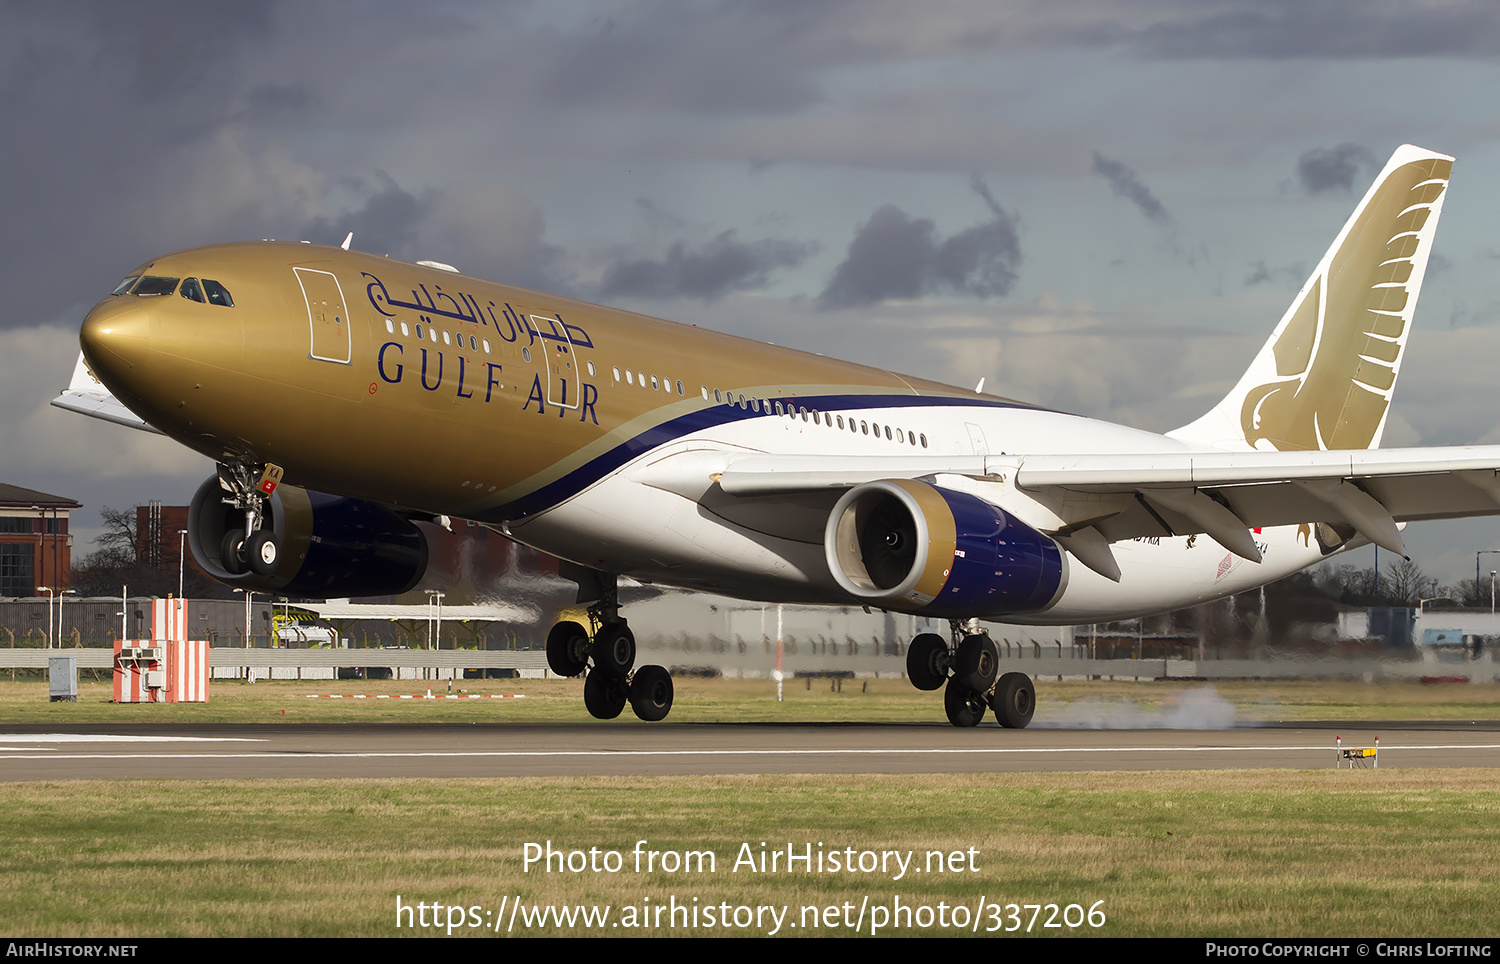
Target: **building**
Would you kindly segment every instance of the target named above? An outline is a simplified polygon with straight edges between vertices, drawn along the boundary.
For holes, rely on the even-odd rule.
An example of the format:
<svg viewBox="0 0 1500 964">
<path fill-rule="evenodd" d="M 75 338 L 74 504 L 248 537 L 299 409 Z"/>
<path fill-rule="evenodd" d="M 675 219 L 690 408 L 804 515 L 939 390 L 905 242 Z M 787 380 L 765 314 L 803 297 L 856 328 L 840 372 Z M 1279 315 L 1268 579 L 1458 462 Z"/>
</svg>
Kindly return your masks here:
<svg viewBox="0 0 1500 964">
<path fill-rule="evenodd" d="M 82 505 L 75 500 L 0 482 L 0 597 L 30 597 L 39 595 L 44 587 L 57 591 L 69 587 L 71 566 L 71 537 L 68 533 L 69 513 Z"/>
<path fill-rule="evenodd" d="M 136 507 L 135 545 L 137 562 L 155 572 L 177 573 L 182 566 L 187 575 L 208 579 L 207 573 L 200 567 L 192 553 L 186 549 L 186 536 L 189 514 L 189 506 L 167 506 L 156 500 Z"/>
</svg>

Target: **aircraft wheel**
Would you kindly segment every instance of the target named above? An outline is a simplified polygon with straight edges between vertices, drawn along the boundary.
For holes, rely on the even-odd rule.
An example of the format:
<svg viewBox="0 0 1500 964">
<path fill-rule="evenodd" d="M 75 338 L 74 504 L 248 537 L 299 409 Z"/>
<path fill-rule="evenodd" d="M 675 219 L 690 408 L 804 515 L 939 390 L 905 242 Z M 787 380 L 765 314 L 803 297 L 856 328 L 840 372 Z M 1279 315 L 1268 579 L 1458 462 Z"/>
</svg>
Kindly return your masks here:
<svg viewBox="0 0 1500 964">
<path fill-rule="evenodd" d="M 257 530 L 244 543 L 244 554 L 252 571 L 264 577 L 274 574 L 280 559 L 280 547 L 272 532 L 265 530 Z"/>
<path fill-rule="evenodd" d="M 241 575 L 248 571 L 248 564 L 244 554 L 245 544 L 245 534 L 243 529 L 231 529 L 224 534 L 220 544 L 220 562 L 223 569 L 233 575 Z"/>
<path fill-rule="evenodd" d="M 624 679 L 596 666 L 586 677 L 584 687 L 584 700 L 586 708 L 591 715 L 600 720 L 613 719 L 619 716 L 627 701 L 627 685 Z"/>
<path fill-rule="evenodd" d="M 630 682 L 628 693 L 632 708 L 639 719 L 652 722 L 658 721 L 666 717 L 670 711 L 674 696 L 674 686 L 669 672 L 661 666 L 647 665 L 637 670 Z"/>
<path fill-rule="evenodd" d="M 913 686 L 920 690 L 928 691 L 940 688 L 947 679 L 950 657 L 946 643 L 940 635 L 929 633 L 917 635 L 908 647 L 907 660 L 907 675 Z"/>
<path fill-rule="evenodd" d="M 546 654 L 549 667 L 556 675 L 567 678 L 579 675 L 586 669 L 590 643 L 586 629 L 576 622 L 564 621 L 554 625 L 549 632 L 546 645 Z"/>
<path fill-rule="evenodd" d="M 991 697 L 991 704 L 1000 725 L 1011 728 L 1024 728 L 1031 722 L 1035 707 L 1035 695 L 1033 683 L 1028 676 L 1022 673 L 1008 673 L 1001 677 Z"/>
<path fill-rule="evenodd" d="M 987 708 L 984 698 L 981 694 L 971 689 L 956 677 L 949 681 L 945 690 L 944 702 L 947 715 L 952 724 L 959 727 L 974 727 L 982 720 Z"/>
<path fill-rule="evenodd" d="M 617 622 L 607 623 L 601 628 L 594 641 L 592 654 L 596 668 L 602 668 L 623 679 L 627 676 L 633 666 L 636 655 L 636 645 L 633 635 L 625 622 L 622 620 Z"/>
<path fill-rule="evenodd" d="M 986 634 L 975 634 L 964 637 L 957 648 L 954 661 L 954 674 L 956 679 L 963 680 L 971 690 L 981 693 L 988 692 L 998 674 L 999 652 L 992 640 Z"/>
</svg>

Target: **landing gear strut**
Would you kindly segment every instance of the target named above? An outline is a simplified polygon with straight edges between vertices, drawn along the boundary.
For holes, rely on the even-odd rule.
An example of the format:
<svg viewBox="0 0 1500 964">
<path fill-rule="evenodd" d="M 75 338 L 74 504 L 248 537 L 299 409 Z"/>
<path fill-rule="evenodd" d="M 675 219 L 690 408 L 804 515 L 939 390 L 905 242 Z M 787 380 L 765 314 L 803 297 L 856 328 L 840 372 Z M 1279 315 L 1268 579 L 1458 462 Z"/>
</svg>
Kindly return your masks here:
<svg viewBox="0 0 1500 964">
<path fill-rule="evenodd" d="M 658 722 L 669 714 L 675 693 L 669 671 L 660 666 L 650 665 L 634 669 L 636 650 L 635 638 L 619 611 L 616 575 L 565 562 L 560 567 L 561 574 L 579 584 L 578 603 L 588 603 L 589 629 L 574 621 L 560 621 L 549 630 L 546 652 L 549 666 L 558 676 L 573 677 L 585 672 L 584 703 L 589 713 L 600 720 L 618 717 L 628 702 L 639 719 Z"/>
<path fill-rule="evenodd" d="M 913 685 L 920 690 L 934 690 L 945 686 L 944 707 L 950 722 L 958 727 L 972 727 L 981 722 L 987 709 L 993 709 L 998 722 L 1004 727 L 1023 728 L 1030 723 L 1035 707 L 1035 693 L 1031 680 L 1023 673 L 1009 673 L 999 677 L 999 655 L 995 644 L 973 619 L 966 624 L 950 620 L 952 645 L 935 633 L 920 634 L 912 640 L 907 652 L 907 674 Z"/>
<path fill-rule="evenodd" d="M 261 576 L 269 576 L 275 573 L 282 556 L 281 547 L 273 531 L 264 527 L 267 521 L 265 504 L 282 480 L 283 468 L 272 463 L 258 464 L 235 461 L 218 465 L 219 483 L 226 493 L 223 502 L 244 512 L 244 526 L 226 531 L 219 545 L 221 566 L 230 574 L 239 575 L 252 571 Z"/>
</svg>

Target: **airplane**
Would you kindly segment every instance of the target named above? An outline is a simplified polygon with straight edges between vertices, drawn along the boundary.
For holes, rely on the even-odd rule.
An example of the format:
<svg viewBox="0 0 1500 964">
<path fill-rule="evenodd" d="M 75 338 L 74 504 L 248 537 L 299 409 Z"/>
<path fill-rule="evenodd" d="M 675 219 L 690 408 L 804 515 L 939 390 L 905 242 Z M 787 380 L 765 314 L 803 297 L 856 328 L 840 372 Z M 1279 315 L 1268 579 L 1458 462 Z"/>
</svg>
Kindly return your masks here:
<svg viewBox="0 0 1500 964">
<path fill-rule="evenodd" d="M 1396 150 L 1232 391 L 1198 420 L 1163 435 L 607 307 L 469 277 L 440 262 L 408 263 L 338 247 L 268 241 L 217 245 L 171 253 L 140 265 L 85 316 L 75 382 L 54 404 L 164 434 L 219 463 L 192 499 L 188 540 L 206 572 L 234 586 L 289 595 L 339 597 L 402 593 L 419 583 L 428 553 L 417 521 L 467 519 L 560 558 L 589 620 L 552 625 L 545 646 L 550 669 L 565 678 L 584 674 L 583 703 L 592 717 L 664 719 L 673 703 L 672 677 L 662 666 L 635 667 L 636 645 L 619 602 L 619 577 L 770 602 L 859 606 L 948 620 L 950 635 L 920 634 L 908 644 L 907 675 L 920 690 L 943 689 L 945 713 L 954 726 L 976 726 L 990 710 L 1004 727 L 1026 727 L 1035 711 L 1035 686 L 1024 673 L 1001 673 L 997 650 L 979 621 L 1082 625 L 1184 608 L 1265 585 L 1348 548 L 1372 543 L 1403 556 L 1405 522 L 1500 513 L 1500 447 L 1378 448 L 1454 160 L 1408 144 Z"/>
</svg>

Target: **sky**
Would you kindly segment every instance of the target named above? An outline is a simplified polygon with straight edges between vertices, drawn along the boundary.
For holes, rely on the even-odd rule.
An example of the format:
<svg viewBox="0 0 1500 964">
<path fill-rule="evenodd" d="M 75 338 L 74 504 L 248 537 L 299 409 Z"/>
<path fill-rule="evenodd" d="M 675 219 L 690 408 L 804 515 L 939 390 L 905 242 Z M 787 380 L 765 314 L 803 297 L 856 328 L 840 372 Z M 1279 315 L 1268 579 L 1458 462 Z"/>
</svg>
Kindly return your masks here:
<svg viewBox="0 0 1500 964">
<path fill-rule="evenodd" d="M 249 238 L 303 239 L 405 258 L 439 260 L 481 277 L 552 291 L 962 385 L 1160 432 L 1190 421 L 1217 402 L 1247 365 L 1391 151 L 1406 141 L 1458 157 L 1385 437 L 1385 445 L 1500 443 L 1500 279 L 1500 6 L 1475 0 L 1350 3 L 1322 0 L 1195 0 L 658 2 L 92 2 L 0 4 L 0 290 L 0 480 L 78 499 L 76 554 L 88 551 L 102 505 L 184 504 L 213 466 L 171 442 L 48 407 L 71 373 L 81 318 L 135 265 L 171 250 Z M 1415 561 L 1446 582 L 1470 576 L 1475 552 L 1500 546 L 1500 522 L 1414 525 L 1406 536 Z"/>
</svg>

